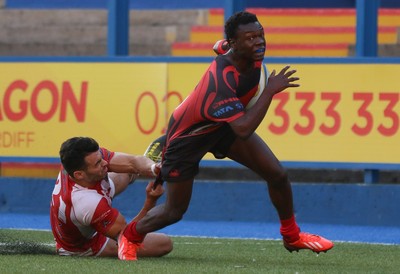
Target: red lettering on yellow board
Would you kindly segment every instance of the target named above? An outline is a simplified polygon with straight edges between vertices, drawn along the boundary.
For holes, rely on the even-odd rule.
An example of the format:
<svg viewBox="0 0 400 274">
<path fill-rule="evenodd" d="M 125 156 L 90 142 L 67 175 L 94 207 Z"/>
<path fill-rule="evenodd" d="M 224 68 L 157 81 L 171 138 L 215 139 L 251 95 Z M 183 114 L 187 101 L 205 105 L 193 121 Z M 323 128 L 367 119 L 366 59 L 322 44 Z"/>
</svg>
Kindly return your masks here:
<svg viewBox="0 0 400 274">
<path fill-rule="evenodd" d="M 51 80 L 45 80 L 33 85 L 23 80 L 15 80 L 7 87 L 0 101 L 0 121 L 8 120 L 13 121 L 20 121 L 30 116 L 40 122 L 45 122 L 56 117 L 58 121 L 63 122 L 72 119 L 69 109 L 73 112 L 76 122 L 85 122 L 88 87 L 88 82 L 85 81 L 81 82 L 79 95 L 73 89 L 69 81 L 63 81 L 61 87 Z M 40 98 L 45 97 L 50 99 L 48 104 L 39 103 Z"/>
</svg>

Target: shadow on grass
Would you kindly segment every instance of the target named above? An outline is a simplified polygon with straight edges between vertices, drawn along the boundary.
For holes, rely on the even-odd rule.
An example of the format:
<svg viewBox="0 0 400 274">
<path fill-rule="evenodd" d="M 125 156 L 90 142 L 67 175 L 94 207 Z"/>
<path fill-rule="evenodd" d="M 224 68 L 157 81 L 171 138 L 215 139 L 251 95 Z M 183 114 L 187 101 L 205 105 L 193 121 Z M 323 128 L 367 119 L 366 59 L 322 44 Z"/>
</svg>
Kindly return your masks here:
<svg viewBox="0 0 400 274">
<path fill-rule="evenodd" d="M 15 255 L 19 254 L 40 255 L 56 255 L 54 244 L 48 244 L 40 242 L 36 242 L 29 239 L 25 239 L 21 237 L 14 237 L 9 233 L 2 233 L 5 231 L 0 231 L 0 255 Z"/>
</svg>

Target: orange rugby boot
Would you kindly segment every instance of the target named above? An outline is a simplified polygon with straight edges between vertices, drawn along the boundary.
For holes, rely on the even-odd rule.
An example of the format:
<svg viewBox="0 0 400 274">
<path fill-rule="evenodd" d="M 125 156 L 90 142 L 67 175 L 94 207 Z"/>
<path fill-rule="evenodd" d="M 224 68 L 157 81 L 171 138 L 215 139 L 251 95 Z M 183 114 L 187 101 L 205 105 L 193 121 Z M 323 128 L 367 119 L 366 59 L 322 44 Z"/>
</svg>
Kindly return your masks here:
<svg viewBox="0 0 400 274">
<path fill-rule="evenodd" d="M 118 238 L 118 258 L 121 260 L 137 260 L 137 251 L 139 248 L 141 244 L 139 243 L 133 243 L 129 241 L 128 240 L 123 234 L 122 232 L 121 232 Z"/>
<path fill-rule="evenodd" d="M 284 246 L 287 250 L 291 252 L 293 251 L 297 251 L 301 249 L 309 249 L 314 252 L 318 253 L 322 252 L 326 252 L 331 249 L 334 245 L 331 241 L 320 236 L 308 233 L 302 232 L 299 233 L 300 238 L 296 241 L 290 243 L 284 240 L 283 239 Z"/>
</svg>

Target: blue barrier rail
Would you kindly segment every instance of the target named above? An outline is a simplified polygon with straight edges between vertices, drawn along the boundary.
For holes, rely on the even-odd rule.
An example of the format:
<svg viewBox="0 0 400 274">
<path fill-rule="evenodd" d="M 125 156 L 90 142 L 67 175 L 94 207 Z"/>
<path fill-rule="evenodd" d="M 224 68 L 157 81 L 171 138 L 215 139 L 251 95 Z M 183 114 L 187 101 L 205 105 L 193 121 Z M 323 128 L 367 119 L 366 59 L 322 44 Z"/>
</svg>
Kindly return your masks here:
<svg viewBox="0 0 400 274">
<path fill-rule="evenodd" d="M 300 169 L 318 169 L 353 170 L 363 170 L 364 175 L 363 178 L 363 182 L 366 184 L 375 184 L 379 182 L 380 171 L 387 171 L 400 170 L 400 164 L 385 163 L 381 163 L 341 162 L 316 162 L 294 161 L 282 161 L 281 163 L 285 168 Z M 207 160 L 203 160 L 200 165 L 202 167 L 234 167 L 239 168 L 244 167 L 239 164 L 235 162 L 231 161 L 223 161 Z"/>
<path fill-rule="evenodd" d="M 400 223 L 398 216 L 398 198 L 400 194 L 400 185 L 370 185 L 348 184 L 305 184 L 293 183 L 293 192 L 296 217 L 300 222 L 307 223 L 351 225 L 366 225 L 399 227 Z M 185 216 L 185 220 L 259 222 L 270 222 L 276 223 L 278 219 L 276 212 L 268 198 L 267 187 L 265 183 L 250 181 L 246 182 L 234 181 L 223 183 L 204 181 L 198 181 L 194 184 L 193 195 L 190 207 Z M 54 179 L 10 178 L 0 178 L 0 212 L 43 214 L 49 214 L 49 203 L 54 185 Z M 144 201 L 144 191 L 147 181 L 139 180 L 114 199 L 113 206 L 119 209 L 124 216 L 135 216 L 142 206 Z M 162 196 L 159 202 L 163 203 L 166 196 Z"/>
<path fill-rule="evenodd" d="M 21 8 L 42 9 L 76 8 L 83 9 L 106 9 L 109 0 L 58 0 L 7 0 L 5 4 L 6 8 L 21 9 Z M 283 8 L 291 7 L 296 8 L 354 8 L 357 0 L 306 0 L 284 0 L 286 1 L 278 0 L 239 0 L 239 2 L 243 2 L 249 7 Z M 171 0 L 167 1 L 163 0 L 149 0 L 145 1 L 129 0 L 129 9 L 147 9 L 197 9 L 222 8 L 226 5 L 226 1 L 234 2 L 238 0 L 192 0 L 188 1 L 176 0 Z M 400 7 L 400 2 L 397 0 L 380 0 L 380 6 L 386 8 L 396 8 Z"/>
<path fill-rule="evenodd" d="M 310 169 L 324 169 L 347 170 L 363 170 L 364 174 L 363 182 L 366 184 L 375 184 L 379 182 L 380 171 L 396 171 L 400 170 L 400 164 L 386 163 L 372 163 L 368 162 L 364 163 L 358 162 L 316 162 L 294 161 L 281 161 L 282 165 L 286 168 Z M 58 158 L 48 157 L 0 157 L 0 171 L 1 169 L 2 163 L 13 163 L 52 164 L 59 165 L 60 163 Z M 233 161 L 227 160 L 201 160 L 200 166 L 204 168 L 210 167 L 217 168 L 231 167 L 238 168 L 246 168 L 241 165 Z"/>
</svg>

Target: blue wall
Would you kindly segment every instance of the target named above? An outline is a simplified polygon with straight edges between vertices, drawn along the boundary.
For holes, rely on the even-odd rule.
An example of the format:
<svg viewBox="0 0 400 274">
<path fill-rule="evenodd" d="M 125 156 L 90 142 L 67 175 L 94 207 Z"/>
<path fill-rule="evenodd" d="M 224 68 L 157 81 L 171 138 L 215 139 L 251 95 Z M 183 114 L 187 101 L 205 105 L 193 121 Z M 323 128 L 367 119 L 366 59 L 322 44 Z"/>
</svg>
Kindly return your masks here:
<svg viewBox="0 0 400 274">
<path fill-rule="evenodd" d="M 356 225 L 400 226 L 399 209 L 400 185 L 368 185 L 346 184 L 301 184 L 293 183 L 296 216 L 299 222 L 310 223 Z M 192 200 L 188 212 L 183 219 L 187 220 L 226 221 L 271 222 L 278 222 L 277 215 L 268 198 L 266 185 L 261 182 L 203 182 L 195 182 Z M 52 179 L 7 178 L 3 177 L 0 180 L 0 212 L 31 213 L 47 214 L 54 182 Z M 139 181 L 132 185 L 122 194 L 114 199 L 114 206 L 120 210 L 126 217 L 133 217 L 140 209 L 144 200 L 144 190 L 147 182 Z"/>
<path fill-rule="evenodd" d="M 355 7 L 355 0 L 284 0 L 286 1 L 278 0 L 247 0 L 245 2 L 247 7 L 257 7 L 280 8 L 289 7 L 312 8 L 324 8 L 328 7 L 341 8 L 346 8 Z M 9 8 L 106 8 L 108 0 L 34 0 L 6 0 L 6 7 Z M 145 1 L 135 0 L 130 0 L 130 7 L 133 9 L 193 9 L 200 8 L 204 9 L 209 8 L 223 8 L 225 4 L 225 0 L 192 0 L 188 1 L 176 0 L 171 0 L 167 1 L 163 0 L 149 0 Z M 380 6 L 389 8 L 392 7 L 400 8 L 400 1 L 396 0 L 380 0 Z"/>
</svg>

